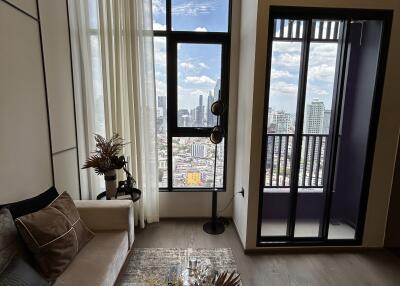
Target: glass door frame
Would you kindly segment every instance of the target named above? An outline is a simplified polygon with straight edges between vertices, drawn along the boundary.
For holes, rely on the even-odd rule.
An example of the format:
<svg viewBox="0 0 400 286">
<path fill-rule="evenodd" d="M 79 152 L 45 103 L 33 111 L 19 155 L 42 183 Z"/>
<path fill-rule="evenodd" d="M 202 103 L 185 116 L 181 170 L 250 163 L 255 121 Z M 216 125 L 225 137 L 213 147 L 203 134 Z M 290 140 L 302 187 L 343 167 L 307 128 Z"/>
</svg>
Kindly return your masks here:
<svg viewBox="0 0 400 286">
<path fill-rule="evenodd" d="M 331 245 L 360 245 L 362 241 L 370 180 L 380 108 L 386 65 L 393 11 L 387 10 L 318 8 L 271 6 L 269 15 L 267 56 L 266 69 L 263 137 L 261 161 L 258 217 L 257 228 L 257 246 L 264 246 Z M 337 153 L 338 137 L 342 100 L 345 87 L 349 26 L 351 20 L 379 20 L 383 22 L 381 42 L 375 87 L 368 142 L 366 163 L 364 171 L 362 190 L 357 227 L 354 239 L 328 239 L 329 221 Z M 267 148 L 267 127 L 269 100 L 270 79 L 272 55 L 272 48 L 274 33 L 274 19 L 283 19 L 304 20 L 304 34 L 300 62 L 300 71 L 296 118 L 296 124 L 294 136 L 292 166 L 290 184 L 290 208 L 286 236 L 262 236 L 261 231 Z M 338 57 L 336 66 L 331 119 L 329 137 L 326 149 L 328 150 L 327 158 L 324 175 L 324 209 L 322 221 L 318 237 L 294 237 L 296 215 L 299 172 L 301 156 L 301 150 L 306 92 L 308 63 L 312 20 L 330 20 L 343 21 L 341 27 L 341 38 L 338 43 Z"/>
</svg>

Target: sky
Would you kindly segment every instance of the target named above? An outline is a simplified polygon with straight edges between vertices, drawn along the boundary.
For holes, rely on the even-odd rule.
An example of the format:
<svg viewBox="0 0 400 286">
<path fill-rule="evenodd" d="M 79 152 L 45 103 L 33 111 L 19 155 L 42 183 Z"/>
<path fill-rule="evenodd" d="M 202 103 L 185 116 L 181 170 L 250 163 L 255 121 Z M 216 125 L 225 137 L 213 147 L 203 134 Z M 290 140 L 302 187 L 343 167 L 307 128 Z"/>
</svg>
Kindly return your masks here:
<svg viewBox="0 0 400 286">
<path fill-rule="evenodd" d="M 270 95 L 270 102 L 269 106 L 275 110 L 283 110 L 290 113 L 295 113 L 297 102 L 298 84 L 300 64 L 301 46 L 301 42 L 284 42 L 274 41 L 272 52 Z M 325 109 L 330 109 L 331 105 L 336 61 L 337 43 L 317 43 L 315 42 L 310 44 L 308 75 L 306 95 L 306 104 L 308 104 L 314 99 L 319 99 L 324 101 Z"/>
<path fill-rule="evenodd" d="M 178 44 L 178 109 L 192 109 L 199 104 L 199 94 L 208 95 L 214 88 L 216 81 L 220 79 L 221 57 L 221 49 L 219 45 Z M 290 113 L 295 113 L 297 100 L 299 69 L 300 65 L 301 44 L 297 42 L 282 42 L 274 41 L 273 47 L 271 71 L 270 100 L 269 106 L 276 110 L 283 110 Z M 172 29 L 176 31 L 216 31 L 220 32 L 227 31 L 228 23 L 228 0 L 172 0 Z M 306 98 L 306 105 L 314 99 L 324 100 L 326 110 L 331 108 L 337 49 L 337 43 L 314 43 L 310 45 L 309 65 Z M 157 95 L 166 95 L 166 75 L 165 40 L 155 37 L 155 54 Z M 158 30 L 165 30 L 165 0 L 153 0 L 153 29 Z M 286 33 L 288 28 L 285 24 Z"/>
<path fill-rule="evenodd" d="M 178 109 L 193 109 L 199 104 L 199 95 L 204 94 L 203 103 L 206 107 L 207 101 L 207 96 L 211 93 L 213 95 L 214 90 L 217 80 L 221 78 L 221 46 L 216 44 L 178 44 Z M 229 1 L 225 0 L 172 0 L 172 29 L 176 31 L 221 32 L 226 32 L 228 27 L 228 21 Z M 166 48 L 164 39 L 157 37 L 155 39 L 155 58 L 157 95 L 166 95 L 166 60 L 165 56 Z M 153 0 L 153 28 L 156 30 L 165 30 L 165 0 Z"/>
</svg>

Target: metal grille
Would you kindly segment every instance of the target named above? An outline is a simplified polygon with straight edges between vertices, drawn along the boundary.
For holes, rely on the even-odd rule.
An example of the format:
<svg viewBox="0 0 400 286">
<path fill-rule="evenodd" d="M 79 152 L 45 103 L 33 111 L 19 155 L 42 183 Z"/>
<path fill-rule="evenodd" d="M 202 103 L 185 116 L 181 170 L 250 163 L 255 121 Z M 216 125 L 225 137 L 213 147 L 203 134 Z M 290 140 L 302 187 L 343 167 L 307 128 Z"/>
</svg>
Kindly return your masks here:
<svg viewBox="0 0 400 286">
<path fill-rule="evenodd" d="M 277 19 L 275 20 L 274 21 L 274 36 L 273 38 L 277 40 L 299 40 L 303 39 L 304 35 L 304 21 L 299 20 Z"/>
<path fill-rule="evenodd" d="M 293 134 L 268 134 L 267 137 L 268 142 L 267 147 L 266 170 L 265 175 L 265 188 L 290 188 L 290 182 L 293 140 L 294 136 Z M 328 135 L 306 134 L 302 136 L 302 152 L 300 164 L 300 169 L 298 187 L 301 188 L 323 188 L 324 165 L 326 153 Z"/>
<path fill-rule="evenodd" d="M 274 30 L 273 39 L 283 41 L 301 41 L 304 37 L 304 21 L 300 20 L 282 19 L 274 19 Z M 340 31 L 341 21 L 333 21 L 313 20 L 311 30 L 311 41 L 336 42 L 340 39 Z"/>
</svg>

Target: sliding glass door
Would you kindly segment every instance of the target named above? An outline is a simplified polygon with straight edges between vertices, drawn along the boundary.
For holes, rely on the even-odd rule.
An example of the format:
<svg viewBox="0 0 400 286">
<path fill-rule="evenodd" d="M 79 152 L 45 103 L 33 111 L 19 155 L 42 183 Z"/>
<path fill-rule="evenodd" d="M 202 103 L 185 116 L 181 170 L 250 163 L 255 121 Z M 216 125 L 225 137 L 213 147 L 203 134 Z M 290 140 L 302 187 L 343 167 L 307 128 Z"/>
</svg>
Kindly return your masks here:
<svg viewBox="0 0 400 286">
<path fill-rule="evenodd" d="M 365 175 L 369 168 L 366 163 L 371 153 L 368 149 L 374 140 L 375 112 L 373 103 L 380 99 L 380 91 L 375 88 L 378 77 L 378 71 L 382 66 L 382 55 L 387 15 L 382 15 L 382 19 L 376 20 L 354 18 L 354 14 L 337 10 L 282 8 L 272 8 L 271 13 L 268 52 L 262 161 L 258 231 L 258 244 L 267 243 L 325 243 L 329 241 L 360 242 L 362 231 L 362 219 L 366 201 L 365 190 L 369 187 Z M 356 154 L 353 159 L 349 160 L 349 154 Z"/>
</svg>

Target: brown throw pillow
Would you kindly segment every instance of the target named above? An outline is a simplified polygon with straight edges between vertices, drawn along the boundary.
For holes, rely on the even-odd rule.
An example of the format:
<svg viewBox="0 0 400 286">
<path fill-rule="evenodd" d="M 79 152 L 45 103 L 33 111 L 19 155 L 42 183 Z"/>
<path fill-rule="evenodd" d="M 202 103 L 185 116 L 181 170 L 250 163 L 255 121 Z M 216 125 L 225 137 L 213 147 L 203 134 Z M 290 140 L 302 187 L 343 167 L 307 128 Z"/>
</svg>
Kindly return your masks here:
<svg viewBox="0 0 400 286">
<path fill-rule="evenodd" d="M 65 191 L 45 208 L 33 213 L 20 217 L 15 220 L 18 229 L 23 239 L 34 256 L 44 276 L 52 280 L 57 278 L 67 267 L 76 255 L 94 235 L 86 226 L 80 218 L 79 214 L 70 196 Z"/>
</svg>

